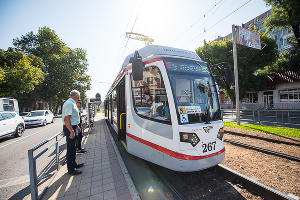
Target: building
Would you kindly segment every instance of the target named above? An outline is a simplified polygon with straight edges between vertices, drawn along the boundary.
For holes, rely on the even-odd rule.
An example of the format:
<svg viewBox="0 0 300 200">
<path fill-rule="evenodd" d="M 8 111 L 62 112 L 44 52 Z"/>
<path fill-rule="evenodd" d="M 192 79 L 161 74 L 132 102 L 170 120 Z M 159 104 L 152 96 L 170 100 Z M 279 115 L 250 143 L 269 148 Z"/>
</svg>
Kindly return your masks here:
<svg viewBox="0 0 300 200">
<path fill-rule="evenodd" d="M 268 89 L 264 91 L 260 91 L 249 93 L 246 98 L 242 99 L 240 107 L 243 109 L 286 109 L 291 110 L 300 109 L 300 72 L 286 71 L 287 72 L 278 73 L 267 76 L 266 79 L 268 85 Z M 292 31 L 286 29 L 282 30 L 276 29 L 278 30 L 273 30 L 268 34 L 276 40 L 277 46 L 279 52 L 287 51 L 292 48 L 287 39 L 293 35 Z M 247 28 L 252 24 L 258 29 L 265 32 L 265 27 L 263 27 L 264 20 L 272 14 L 272 10 L 269 10 L 264 13 L 258 16 L 244 24 L 242 24 L 242 27 Z M 222 91 L 220 94 L 220 100 L 222 108 L 232 108 L 232 103 L 228 97 Z M 219 36 L 216 40 L 218 41 L 224 38 L 232 39 L 232 33 L 231 33 L 223 37 Z"/>
</svg>

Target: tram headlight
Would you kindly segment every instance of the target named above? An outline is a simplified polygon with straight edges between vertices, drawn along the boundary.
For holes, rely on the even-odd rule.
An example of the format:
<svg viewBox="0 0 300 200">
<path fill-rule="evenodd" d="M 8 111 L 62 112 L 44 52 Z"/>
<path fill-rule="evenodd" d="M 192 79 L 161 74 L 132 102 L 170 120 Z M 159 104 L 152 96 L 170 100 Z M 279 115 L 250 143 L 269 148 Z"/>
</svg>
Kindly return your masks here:
<svg viewBox="0 0 300 200">
<path fill-rule="evenodd" d="M 190 143 L 194 148 L 200 141 L 200 140 L 198 136 L 194 133 L 190 133 L 180 132 L 180 140 L 181 142 L 185 142 Z"/>
<path fill-rule="evenodd" d="M 220 128 L 217 136 L 218 139 L 222 140 L 224 135 L 224 128 Z"/>
</svg>

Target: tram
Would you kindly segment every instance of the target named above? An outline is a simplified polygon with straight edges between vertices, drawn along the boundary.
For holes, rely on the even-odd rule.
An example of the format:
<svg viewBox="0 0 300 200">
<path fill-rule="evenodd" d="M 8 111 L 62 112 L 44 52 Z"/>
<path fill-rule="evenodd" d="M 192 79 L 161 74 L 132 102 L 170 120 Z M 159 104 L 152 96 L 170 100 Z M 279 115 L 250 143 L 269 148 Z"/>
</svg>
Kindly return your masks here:
<svg viewBox="0 0 300 200">
<path fill-rule="evenodd" d="M 224 160 L 225 152 L 223 137 L 223 125 L 218 95 L 217 87 L 209 67 L 207 63 L 203 62 L 196 53 L 180 49 L 155 45 L 149 45 L 127 56 L 117 77 L 105 97 L 105 117 L 109 125 L 111 125 L 117 135 L 119 140 L 129 153 L 148 161 L 172 170 L 184 172 L 197 171 L 205 169 L 216 165 Z"/>
</svg>

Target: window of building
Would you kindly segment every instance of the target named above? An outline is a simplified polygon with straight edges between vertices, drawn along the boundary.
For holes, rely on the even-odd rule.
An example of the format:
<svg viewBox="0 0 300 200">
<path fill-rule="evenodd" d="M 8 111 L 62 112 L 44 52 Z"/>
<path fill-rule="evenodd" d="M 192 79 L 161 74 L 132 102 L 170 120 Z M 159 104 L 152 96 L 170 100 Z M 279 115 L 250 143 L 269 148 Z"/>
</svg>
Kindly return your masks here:
<svg viewBox="0 0 300 200">
<path fill-rule="evenodd" d="M 242 103 L 258 103 L 258 97 L 257 93 L 248 93 L 246 97 L 242 99 Z"/>
<path fill-rule="evenodd" d="M 137 114 L 143 117 L 156 121 L 160 121 L 170 123 L 170 115 L 169 106 L 167 98 L 165 86 L 159 69 L 155 66 L 151 66 L 144 69 L 143 80 L 137 81 L 132 80 L 132 87 L 133 103 Z"/>
<path fill-rule="evenodd" d="M 296 89 L 292 89 L 284 90 L 279 91 L 280 95 L 280 102 L 300 102 L 300 88 Z"/>
</svg>

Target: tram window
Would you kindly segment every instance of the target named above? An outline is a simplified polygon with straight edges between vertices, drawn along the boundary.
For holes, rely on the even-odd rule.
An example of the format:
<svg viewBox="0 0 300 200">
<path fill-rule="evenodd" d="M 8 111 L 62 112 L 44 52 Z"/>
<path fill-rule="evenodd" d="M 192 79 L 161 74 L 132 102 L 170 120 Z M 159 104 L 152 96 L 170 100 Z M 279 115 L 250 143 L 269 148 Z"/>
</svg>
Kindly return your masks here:
<svg viewBox="0 0 300 200">
<path fill-rule="evenodd" d="M 117 97 L 116 88 L 112 93 L 112 117 L 113 121 L 117 122 Z"/>
<path fill-rule="evenodd" d="M 158 120 L 159 121 L 170 122 L 170 117 L 169 106 L 168 102 L 164 83 L 159 69 L 155 66 L 151 66 L 144 69 L 143 76 L 143 80 L 137 81 L 132 80 L 132 88 L 133 102 L 136 112 L 141 116 L 150 119 Z"/>
</svg>

